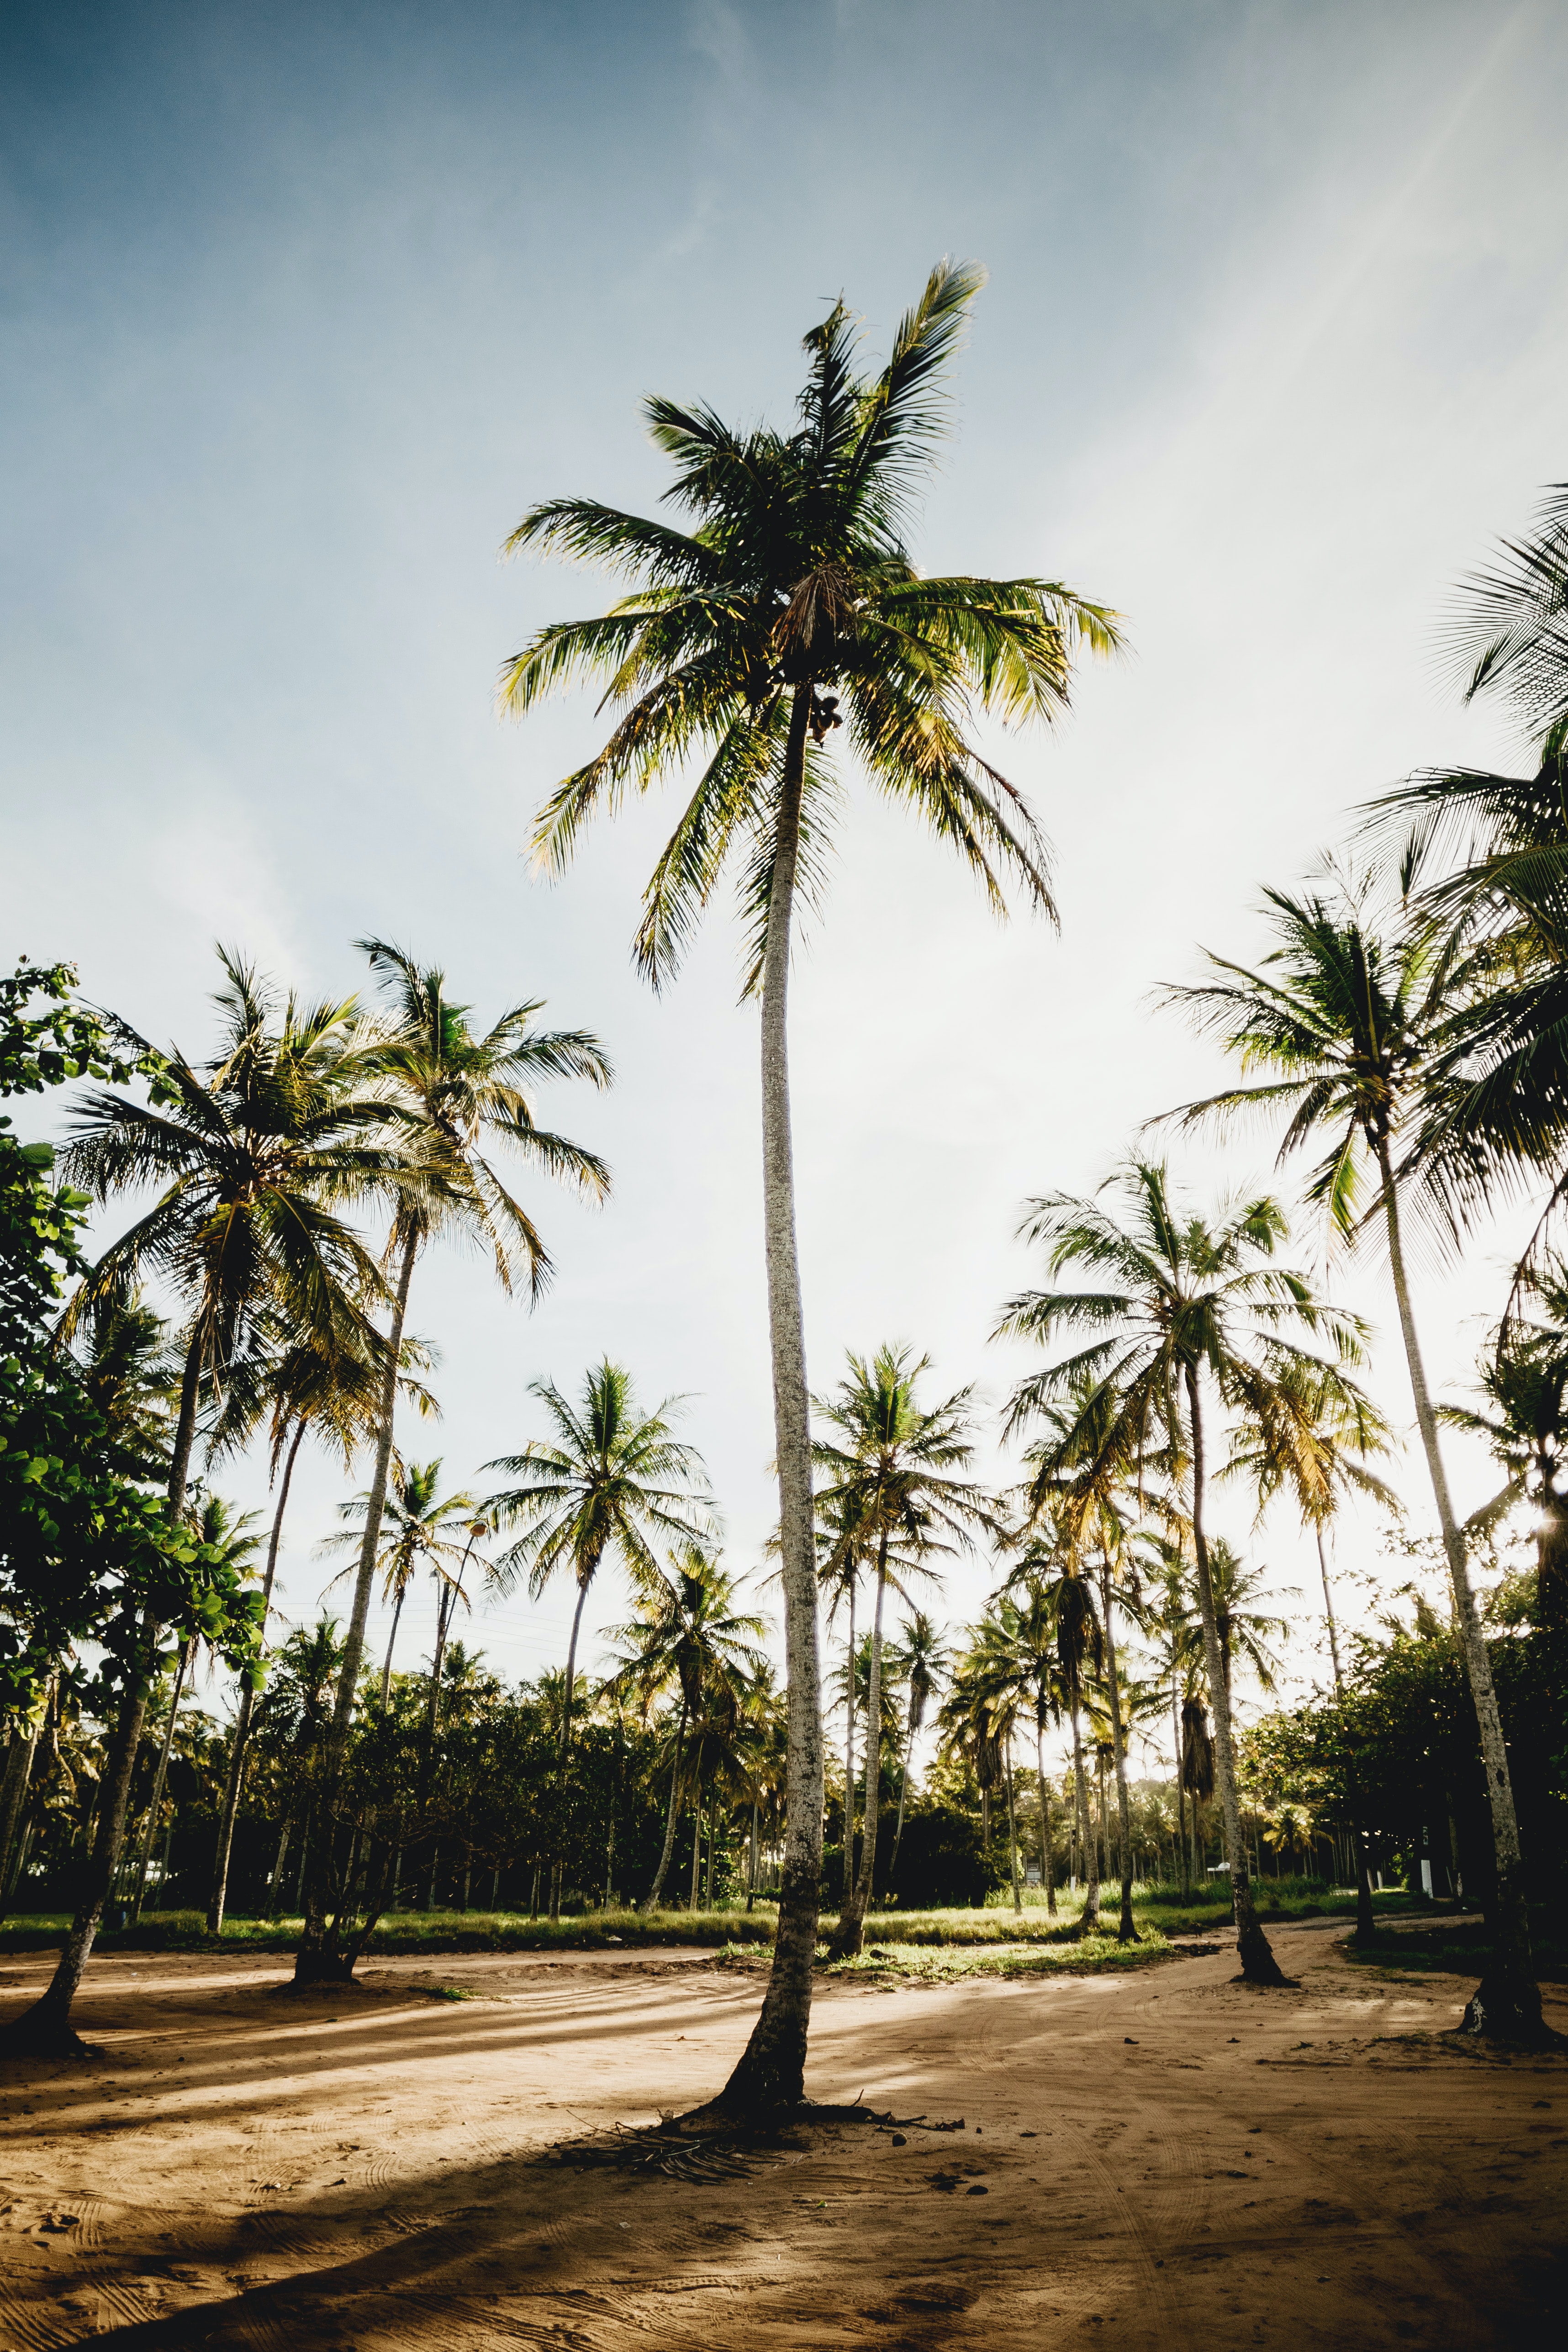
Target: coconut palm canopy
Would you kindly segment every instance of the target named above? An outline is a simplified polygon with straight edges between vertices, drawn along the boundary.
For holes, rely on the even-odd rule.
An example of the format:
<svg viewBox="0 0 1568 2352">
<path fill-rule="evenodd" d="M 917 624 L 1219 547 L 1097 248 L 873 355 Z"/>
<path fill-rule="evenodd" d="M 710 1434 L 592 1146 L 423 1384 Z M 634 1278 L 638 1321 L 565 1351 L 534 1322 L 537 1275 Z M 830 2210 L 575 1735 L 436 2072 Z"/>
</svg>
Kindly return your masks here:
<svg viewBox="0 0 1568 2352">
<path fill-rule="evenodd" d="M 534 856 L 549 871 L 567 863 L 588 820 L 680 768 L 701 763 L 693 792 L 649 883 L 636 943 L 639 963 L 656 985 L 672 971 L 722 874 L 734 866 L 746 919 L 747 989 L 760 980 L 780 792 L 792 724 L 805 761 L 800 879 L 809 894 L 821 891 L 832 836 L 836 791 L 825 752 L 835 730 L 879 791 L 912 804 L 968 865 L 998 907 L 1010 882 L 1044 910 L 1053 911 L 1045 845 L 1022 796 L 975 748 L 974 720 L 982 709 L 1010 721 L 1053 718 L 1066 706 L 1075 651 L 1110 652 L 1119 642 L 1119 617 L 1053 580 L 921 576 L 908 551 L 909 532 L 948 417 L 943 382 L 984 276 L 975 265 L 941 263 L 900 326 L 884 368 L 860 373 L 857 322 L 841 300 L 804 340 L 809 367 L 794 431 L 732 429 L 711 408 L 653 397 L 644 409 L 652 438 L 675 468 L 665 499 L 690 527 L 643 519 L 583 498 L 553 499 L 530 509 L 507 542 L 507 551 L 558 554 L 632 579 L 632 591 L 601 617 L 549 625 L 504 666 L 499 688 L 503 709 L 519 718 L 552 689 L 592 680 L 619 718 L 600 752 L 559 784 L 537 822 Z"/>
</svg>

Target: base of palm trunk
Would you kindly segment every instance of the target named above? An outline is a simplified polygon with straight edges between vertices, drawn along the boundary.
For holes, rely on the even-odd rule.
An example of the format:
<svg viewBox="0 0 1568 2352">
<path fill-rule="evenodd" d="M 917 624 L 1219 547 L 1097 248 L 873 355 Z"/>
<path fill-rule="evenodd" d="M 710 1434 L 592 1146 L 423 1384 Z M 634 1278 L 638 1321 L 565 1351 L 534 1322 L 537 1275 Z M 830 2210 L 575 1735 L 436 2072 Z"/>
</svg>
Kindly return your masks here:
<svg viewBox="0 0 1568 2352">
<path fill-rule="evenodd" d="M 84 2060 L 99 2053 L 76 2032 L 68 2020 L 38 2003 L 0 2030 L 0 2059 Z"/>
<path fill-rule="evenodd" d="M 1269 1989 L 1292 1988 L 1296 1983 L 1282 1972 L 1261 1927 L 1254 1924 L 1238 1934 L 1238 1954 L 1241 1963 L 1241 1978 L 1248 1983 Z"/>
<path fill-rule="evenodd" d="M 318 1984 L 343 1985 L 353 1981 L 354 1960 L 329 1952 L 314 1952 L 308 1955 L 302 1954 L 298 1957 L 294 1975 L 280 1990 L 308 1990 Z"/>
<path fill-rule="evenodd" d="M 865 1939 L 863 1917 L 847 1912 L 841 1918 L 827 1944 L 826 1958 L 829 1964 L 857 1957 L 863 1951 Z"/>
<path fill-rule="evenodd" d="M 1552 2045 L 1562 2040 L 1543 2021 L 1539 1987 L 1531 1979 L 1501 1967 L 1487 1970 L 1465 2008 L 1458 2032 L 1466 2034 L 1534 2046 Z"/>
</svg>

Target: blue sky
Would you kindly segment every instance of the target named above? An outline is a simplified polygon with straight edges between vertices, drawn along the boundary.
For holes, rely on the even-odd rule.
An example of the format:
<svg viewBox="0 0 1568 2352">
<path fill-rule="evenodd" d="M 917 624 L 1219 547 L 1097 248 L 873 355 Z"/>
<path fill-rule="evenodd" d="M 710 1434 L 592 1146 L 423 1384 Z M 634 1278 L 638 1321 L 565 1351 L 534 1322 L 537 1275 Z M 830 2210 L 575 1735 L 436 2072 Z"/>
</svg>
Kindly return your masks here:
<svg viewBox="0 0 1568 2352">
<path fill-rule="evenodd" d="M 541 619 L 593 609 L 601 583 L 558 567 L 497 562 L 499 543 L 529 501 L 561 489 L 651 507 L 663 484 L 637 413 L 645 391 L 705 397 L 740 420 L 788 410 L 802 333 L 841 289 L 878 349 L 939 253 L 978 257 L 992 274 L 958 377 L 954 434 L 915 553 L 926 565 L 1060 576 L 1127 614 L 1131 656 L 1088 678 L 1061 730 L 993 744 L 1056 844 L 1063 931 L 994 925 L 965 879 L 894 814 L 853 793 L 829 909 L 802 947 L 794 1013 L 798 1166 L 812 1380 L 887 1335 L 929 1349 L 942 1386 L 975 1380 L 994 1408 L 1019 1363 L 985 1341 L 1000 1299 L 1030 1276 L 1012 1229 L 1025 1194 L 1096 1181 L 1142 1119 L 1211 1083 L 1214 1064 L 1148 996 L 1194 968 L 1195 941 L 1249 953 L 1257 885 L 1296 879 L 1362 798 L 1423 761 L 1515 757 L 1497 715 L 1462 709 L 1434 654 L 1449 586 L 1564 473 L 1568 172 L 1558 117 L 1568 26 L 1550 5 L 926 5 L 923 0 L 719 5 L 10 7 L 0 28 L 0 418 L 8 506 L 4 557 L 5 933 L 12 950 L 76 958 L 91 993 L 201 1052 L 216 937 L 308 991 L 356 984 L 351 939 L 371 929 L 407 942 L 482 1012 L 527 994 L 605 1037 L 622 1073 L 614 1095 L 548 1106 L 615 1165 L 615 1203 L 596 1215 L 534 1189 L 559 1279 L 531 1318 L 455 1255 L 422 1269 L 412 1319 L 441 1348 L 444 1426 L 410 1440 L 464 1479 L 531 1433 L 526 1382 L 617 1354 L 652 1396 L 686 1391 L 741 1566 L 756 1561 L 771 1517 L 753 1013 L 737 1009 L 735 931 L 719 914 L 676 989 L 653 1002 L 626 950 L 667 804 L 641 807 L 547 887 L 520 856 L 533 807 L 595 739 L 586 702 L 504 727 L 490 700 L 497 666 Z M 1496 1298 L 1502 1230 L 1459 1271 L 1427 1267 L 1424 1312 L 1438 1376 L 1461 1377 Z M 564 1654 L 566 1595 L 484 1626 L 497 1662 L 529 1673 Z M 341 1489 L 313 1468 L 287 1549 L 285 1607 L 303 1616 L 325 1573 L 308 1553 Z M 1376 1384 L 1408 1419 L 1385 1286 L 1371 1265 L 1343 1286 L 1382 1327 Z M 1184 1158 L 1199 1189 L 1265 1172 L 1261 1145 Z M 1289 1580 L 1307 1567 L 1283 1528 L 1258 1538 Z M 953 1613 L 977 1605 L 980 1567 L 954 1576 Z"/>
</svg>

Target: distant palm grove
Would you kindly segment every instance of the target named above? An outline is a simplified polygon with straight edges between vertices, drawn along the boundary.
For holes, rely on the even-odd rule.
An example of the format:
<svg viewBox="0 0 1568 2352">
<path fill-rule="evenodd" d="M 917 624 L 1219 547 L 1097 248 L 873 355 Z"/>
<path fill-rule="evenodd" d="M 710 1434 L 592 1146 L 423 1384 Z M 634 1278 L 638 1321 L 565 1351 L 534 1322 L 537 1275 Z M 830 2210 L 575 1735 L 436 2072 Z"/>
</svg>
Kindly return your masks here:
<svg viewBox="0 0 1568 2352">
<path fill-rule="evenodd" d="M 1379 1883 L 1485 1911 L 1469 2031 L 1536 2037 L 1540 1952 L 1561 1938 L 1568 1865 L 1568 1528 L 1560 1482 L 1568 1396 L 1568 489 L 1462 591 L 1450 654 L 1465 689 L 1505 705 L 1525 747 L 1520 775 L 1433 771 L 1390 785 L 1313 877 L 1263 891 L 1268 950 L 1252 965 L 1217 947 L 1161 998 L 1218 1048 L 1206 1098 L 1144 1106 L 1148 1122 L 1088 1198 L 1040 1183 L 1017 1212 L 1024 1286 L 986 1304 L 1018 1377 L 998 1419 L 925 1358 L 918 1295 L 839 1362 L 807 1348 L 822 1304 L 801 1295 L 794 1195 L 824 1181 L 791 1147 L 786 993 L 800 900 L 823 906 L 841 785 L 881 791 L 953 851 L 992 903 L 1055 918 L 1049 850 L 1023 794 L 976 744 L 982 721 L 1050 725 L 1085 657 L 1115 657 L 1127 626 L 1115 610 L 1051 578 L 923 574 L 908 551 L 978 269 L 940 264 L 874 370 L 841 303 L 810 335 L 793 425 L 736 433 L 708 408 L 650 400 L 648 427 L 673 468 L 664 521 L 566 497 L 533 506 L 507 545 L 599 565 L 623 591 L 605 613 L 543 628 L 501 670 L 504 712 L 591 680 L 612 730 L 537 815 L 536 862 L 563 871 L 589 820 L 669 783 L 681 810 L 633 927 L 637 963 L 662 988 L 727 877 L 739 903 L 742 987 L 758 1034 L 773 1425 L 756 1434 L 779 1479 L 773 1544 L 737 1559 L 703 1460 L 701 1398 L 663 1400 L 612 1359 L 545 1368 L 509 1455 L 481 1463 L 439 1421 L 439 1370 L 416 1335 L 454 1242 L 479 1247 L 495 1277 L 497 1349 L 551 1278 L 550 1202 L 564 1189 L 613 1204 L 612 1172 L 576 1135 L 613 1064 L 533 971 L 492 1006 L 401 941 L 358 941 L 357 987 L 307 1003 L 229 946 L 177 1046 L 83 997 L 69 962 L 21 962 L 0 984 L 0 1092 L 48 1114 L 31 1140 L 0 1121 L 0 1906 L 16 1920 L 68 1919 L 49 1990 L 7 2032 L 11 2045 L 74 2053 L 73 2000 L 99 1933 L 277 1928 L 302 1985 L 340 1979 L 410 1915 L 465 1914 L 455 1935 L 570 1920 L 608 1937 L 691 1932 L 773 1947 L 757 2026 L 720 2102 L 762 2111 L 801 2098 L 813 1978 L 916 1914 L 988 1912 L 1125 1949 L 1218 1882 L 1251 1982 L 1281 1984 L 1265 1919 L 1276 1881 L 1356 1890 L 1363 1937 Z M 1432 1252 L 1483 1247 L 1493 1206 L 1526 1196 L 1539 1213 L 1467 1394 L 1432 1393 L 1422 1344 L 1443 1307 Z M 343 1499 L 303 1622 L 275 1605 L 301 1453 L 335 1464 Z M 1183 1135 L 1247 1117 L 1272 1135 L 1281 1192 L 1202 1198 L 1179 1173 Z M 510 1687 L 486 1663 L 486 1624 L 549 1593 L 567 1601 L 570 1632 L 551 1671 Z M 1397 1328 L 1377 1334 L 1335 1299 L 1335 1266 L 1363 1249 L 1387 1260 Z M 1460 1517 L 1445 1472 L 1445 1433 L 1461 1428 L 1496 1456 L 1493 1499 Z M 1264 1516 L 1305 1530 L 1315 1581 L 1283 1593 L 1265 1567 Z M 1396 1362 L 1411 1429 L 1385 1420 L 1364 1384 L 1374 1347 Z M 973 1622 L 953 1622 L 945 1580 L 961 1562 L 991 1593 Z M 434 1601 L 434 1639 L 411 1656 L 403 1612 L 415 1592 Z M 203 1662 L 228 1670 L 220 1700 L 197 1698 Z M 1410 1436 L 1408 1518 L 1391 1483 Z"/>
</svg>

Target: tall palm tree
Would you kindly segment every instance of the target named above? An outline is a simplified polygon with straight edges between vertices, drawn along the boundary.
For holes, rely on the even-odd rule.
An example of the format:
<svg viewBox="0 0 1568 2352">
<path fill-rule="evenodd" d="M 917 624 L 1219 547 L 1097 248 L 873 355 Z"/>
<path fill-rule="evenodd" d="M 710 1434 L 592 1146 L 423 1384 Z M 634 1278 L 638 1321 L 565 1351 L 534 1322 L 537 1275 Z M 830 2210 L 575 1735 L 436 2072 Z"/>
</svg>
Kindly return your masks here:
<svg viewBox="0 0 1568 2352">
<path fill-rule="evenodd" d="M 221 950 L 220 1049 L 212 1061 L 198 1065 L 176 1049 L 161 1057 L 140 1037 L 134 1043 L 157 1073 L 148 1105 L 99 1087 L 79 1102 L 61 1171 L 99 1201 L 154 1184 L 157 1199 L 104 1255 L 70 1305 L 64 1328 L 130 1300 L 149 1276 L 173 1290 L 183 1312 L 183 1365 L 165 1485 L 171 1517 L 183 1516 L 201 1394 L 220 1390 L 259 1317 L 277 1314 L 328 1348 L 351 1344 L 364 1325 L 361 1301 L 380 1284 L 374 1265 L 334 1204 L 361 1197 L 387 1179 L 391 1159 L 379 1139 L 384 1118 L 351 1000 L 304 1007 L 292 995 L 282 1003 L 235 954 Z M 94 1864 L 47 2000 L 67 2009 L 90 1949 L 123 1848 L 126 1804 L 157 1651 L 157 1627 L 141 1624 L 128 1603 L 120 1649 L 126 1664 L 106 1759 Z"/>
<path fill-rule="evenodd" d="M 364 1519 L 350 1618 L 330 1740 L 333 1769 L 340 1760 L 352 1712 L 380 1545 L 405 1316 L 415 1263 L 431 1238 L 446 1234 L 474 1241 L 490 1254 L 497 1279 L 507 1295 L 526 1274 L 530 1297 L 537 1297 L 552 1272 L 542 1237 L 489 1156 L 497 1144 L 596 1199 L 608 1192 L 608 1172 L 596 1155 L 538 1123 L 532 1090 L 550 1078 L 581 1078 L 601 1088 L 612 1082 L 611 1064 L 598 1040 L 584 1032 L 539 1030 L 534 1024 L 541 999 L 513 1004 L 482 1033 L 469 1025 L 470 1008 L 449 998 L 444 971 L 417 964 L 403 950 L 372 937 L 358 942 L 382 990 L 389 1019 L 375 1049 L 375 1066 L 387 1088 L 400 1149 L 396 1205 L 388 1243 L 388 1261 L 395 1269 L 391 1321 L 384 1352 L 381 1427 Z"/>
<path fill-rule="evenodd" d="M 1010 1402 L 1009 1427 L 1024 1425 L 1087 1378 L 1109 1383 L 1134 1456 L 1162 1431 L 1172 1454 L 1190 1464 L 1192 1538 L 1216 1732 L 1216 1764 L 1228 1834 L 1239 1952 L 1245 1977 L 1262 1985 L 1284 1982 L 1257 1916 L 1242 1841 L 1228 1704 L 1205 1519 L 1207 1464 L 1203 1391 L 1210 1384 L 1223 1408 L 1261 1423 L 1272 1409 L 1279 1373 L 1291 1365 L 1316 1364 L 1325 1381 L 1343 1376 L 1285 1335 L 1290 1325 L 1332 1342 L 1342 1363 L 1359 1355 L 1360 1328 L 1354 1318 L 1318 1303 L 1304 1277 L 1278 1265 L 1273 1255 L 1287 1228 L 1280 1203 L 1266 1195 L 1226 1207 L 1211 1221 L 1188 1212 L 1174 1197 L 1164 1164 L 1134 1160 L 1114 1178 L 1122 1221 L 1100 1201 L 1054 1194 L 1033 1202 L 1022 1230 L 1045 1246 L 1052 1276 L 1068 1268 L 1106 1277 L 1107 1287 L 1026 1293 L 1008 1305 L 999 1329 L 1051 1342 L 1061 1333 L 1082 1338 L 1078 1352 L 1019 1383 Z"/>
<path fill-rule="evenodd" d="M 1430 1080 L 1451 1042 L 1454 1013 L 1469 1000 L 1473 984 L 1451 950 L 1437 948 L 1428 927 L 1410 926 L 1385 941 L 1367 926 L 1364 899 L 1347 887 L 1336 899 L 1268 892 L 1277 942 L 1260 972 L 1211 956 L 1215 980 L 1166 992 L 1250 1069 L 1269 1073 L 1263 1083 L 1233 1087 L 1184 1111 L 1187 1119 L 1268 1108 L 1289 1112 L 1281 1160 L 1316 1139 L 1329 1146 L 1310 1180 L 1310 1195 L 1325 1206 L 1333 1235 L 1348 1242 L 1364 1222 L 1361 1208 L 1369 1187 L 1386 1240 L 1414 1404 L 1442 1536 L 1479 1734 L 1490 1809 L 1495 1873 L 1492 1960 L 1465 2013 L 1467 2030 L 1535 2036 L 1540 2031 L 1540 2000 L 1531 1962 L 1515 1806 L 1501 1721 L 1462 1534 L 1453 1507 L 1417 1332 L 1405 1255 L 1397 1160 L 1431 1098 Z M 1469 1182 L 1462 1156 L 1427 1161 L 1427 1183 L 1463 1207 Z"/>
<path fill-rule="evenodd" d="M 496 1564 L 497 1589 L 505 1595 L 523 1577 L 536 1601 L 559 1570 L 569 1569 L 577 1590 L 567 1657 L 567 1705 L 563 1707 L 560 1748 L 563 1760 L 570 1745 L 570 1699 L 581 1618 L 589 1592 L 607 1554 L 618 1557 L 635 1588 L 653 1587 L 660 1576 L 655 1544 L 700 1545 L 714 1532 L 712 1506 L 698 1450 L 674 1436 L 674 1414 L 683 1400 L 668 1397 L 650 1413 L 640 1411 L 629 1372 L 606 1359 L 584 1375 L 580 1402 L 574 1405 L 549 1380 L 530 1383 L 529 1393 L 543 1406 L 553 1434 L 485 1465 L 518 1482 L 490 1496 L 485 1510 L 497 1527 L 522 1530 Z"/>
<path fill-rule="evenodd" d="M 902 1641 L 889 1645 L 888 1655 L 896 1679 L 905 1692 L 905 1717 L 903 1736 L 898 1810 L 889 1870 L 895 1869 L 904 1824 L 914 1743 L 923 1727 L 930 1702 L 939 1692 L 950 1670 L 951 1657 L 933 1619 L 925 1612 L 914 1609 L 906 1621 Z"/>
<path fill-rule="evenodd" d="M 863 1923 L 874 1876 L 881 1770 L 880 1736 L 883 1604 L 890 1580 L 905 1599 L 894 1554 L 914 1566 L 931 1552 L 972 1548 L 977 1530 L 1000 1537 L 1000 1523 L 984 1489 L 961 1475 L 973 1462 L 972 1387 L 966 1387 L 930 1409 L 919 1404 L 915 1386 L 930 1367 L 929 1358 L 915 1359 L 912 1349 L 884 1344 L 869 1361 L 849 1352 L 847 1376 L 829 1398 L 812 1400 L 819 1421 L 832 1433 L 813 1444 L 813 1463 L 827 1477 L 818 1506 L 842 1521 L 842 1544 L 860 1557 L 874 1553 L 875 1595 L 870 1656 L 864 1824 L 861 1864 L 831 1948 L 835 1957 L 851 1957 L 863 1948 Z M 852 1844 L 853 1783 L 846 1789 L 846 1845 Z"/>
<path fill-rule="evenodd" d="M 642 1907 L 646 1913 L 657 1907 L 672 1857 L 680 1794 L 685 1776 L 685 1739 L 689 1726 L 702 1716 L 709 1692 L 760 1675 L 766 1664 L 758 1646 L 766 1630 L 759 1616 L 736 1609 L 736 1582 L 716 1556 L 694 1538 L 678 1546 L 665 1568 L 656 1568 L 651 1580 L 639 1580 L 634 1618 L 611 1633 L 623 1647 L 606 1689 L 612 1696 L 634 1698 L 645 1718 L 653 1703 L 673 1691 L 679 1696 L 678 1718 L 671 1742 L 672 1768 L 664 1837 L 654 1881 Z"/>
<path fill-rule="evenodd" d="M 971 712 L 986 706 L 1009 719 L 1049 719 L 1065 706 L 1075 648 L 1113 649 L 1116 618 L 1054 582 L 918 576 L 906 548 L 915 507 L 946 417 L 940 385 L 983 278 L 977 268 L 941 263 L 899 328 L 885 368 L 860 373 L 854 321 L 841 300 L 804 341 L 809 362 L 795 432 L 731 430 L 708 408 L 650 401 L 652 436 L 677 469 L 668 496 L 693 521 L 687 531 L 579 499 L 549 500 L 526 515 L 507 544 L 594 562 L 630 579 L 632 591 L 604 616 L 544 627 L 502 670 L 502 702 L 519 716 L 552 689 L 596 676 L 621 716 L 601 751 L 561 783 L 538 817 L 533 846 L 541 865 L 564 867 L 589 817 L 700 758 L 706 763 L 648 887 L 636 952 L 655 986 L 671 971 L 726 868 L 737 871 L 748 936 L 747 992 L 760 994 L 765 1221 L 790 1727 L 789 1823 L 772 1975 L 753 2037 L 723 2097 L 732 2106 L 767 2109 L 801 2098 L 820 1896 L 822 1771 L 809 1408 L 795 1221 L 786 1034 L 787 985 L 797 896 L 813 897 L 824 876 L 835 803 L 826 740 L 838 729 L 877 788 L 912 805 L 969 866 L 999 911 L 1006 877 L 1040 909 L 1051 911 L 1045 852 L 1024 800 L 971 746 Z"/>
</svg>

